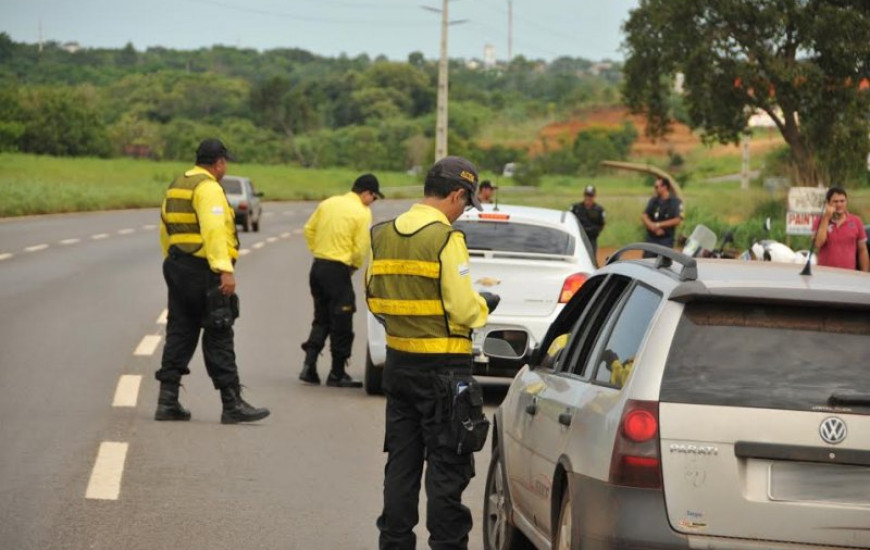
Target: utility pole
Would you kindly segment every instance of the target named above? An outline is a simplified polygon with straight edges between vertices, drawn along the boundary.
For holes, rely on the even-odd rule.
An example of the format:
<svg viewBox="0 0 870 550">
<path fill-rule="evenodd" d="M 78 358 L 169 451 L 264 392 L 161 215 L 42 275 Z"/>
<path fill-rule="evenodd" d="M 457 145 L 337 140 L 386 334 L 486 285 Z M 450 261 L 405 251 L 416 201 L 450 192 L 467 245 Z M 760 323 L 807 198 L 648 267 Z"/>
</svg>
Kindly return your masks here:
<svg viewBox="0 0 870 550">
<path fill-rule="evenodd" d="M 512 60 L 513 40 L 513 0 L 508 0 L 508 53 L 507 58 L 508 64 Z"/>
<path fill-rule="evenodd" d="M 447 156 L 448 105 L 448 47 L 447 43 L 448 37 L 448 0 L 442 0 L 442 7 L 441 12 L 442 18 L 441 27 L 440 54 L 438 80 L 436 128 L 435 162 Z"/>
</svg>

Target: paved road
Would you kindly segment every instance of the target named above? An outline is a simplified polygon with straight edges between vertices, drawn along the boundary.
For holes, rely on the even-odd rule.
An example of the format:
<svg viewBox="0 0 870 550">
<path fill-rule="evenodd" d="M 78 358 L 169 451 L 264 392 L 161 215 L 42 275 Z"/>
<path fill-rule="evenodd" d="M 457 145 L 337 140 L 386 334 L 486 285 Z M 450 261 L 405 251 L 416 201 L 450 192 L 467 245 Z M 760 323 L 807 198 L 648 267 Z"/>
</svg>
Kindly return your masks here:
<svg viewBox="0 0 870 550">
<path fill-rule="evenodd" d="M 237 272 L 242 315 L 237 326 L 237 351 L 247 397 L 253 404 L 271 407 L 273 415 L 257 425 L 224 426 L 219 423 L 220 403 L 197 353 L 181 399 L 194 415 L 191 423 L 158 423 L 152 420 L 157 390 L 153 376 L 163 347 L 165 296 L 156 223 L 159 214 L 154 209 L 0 220 L 0 548 L 17 550 L 255 549 L 376 549 L 375 520 L 380 510 L 383 467 L 383 398 L 365 396 L 364 391 L 302 386 L 296 378 L 303 358 L 298 344 L 306 337 L 312 309 L 307 287 L 308 254 L 300 230 L 314 203 L 267 203 L 260 233 L 241 234 L 243 254 Z M 486 450 L 477 456 L 478 474 L 465 494 L 476 520 L 470 548 L 480 549 L 483 484 L 490 453 Z M 360 310 L 351 375 L 361 378 L 366 326 Z M 410 203 L 381 200 L 374 205 L 375 220 L 394 216 Z M 504 381 L 488 387 L 489 414 L 505 393 Z M 425 547 L 426 532 L 420 528 L 420 548 Z M 364 311 L 362 293 L 358 291 L 358 307 Z"/>
</svg>

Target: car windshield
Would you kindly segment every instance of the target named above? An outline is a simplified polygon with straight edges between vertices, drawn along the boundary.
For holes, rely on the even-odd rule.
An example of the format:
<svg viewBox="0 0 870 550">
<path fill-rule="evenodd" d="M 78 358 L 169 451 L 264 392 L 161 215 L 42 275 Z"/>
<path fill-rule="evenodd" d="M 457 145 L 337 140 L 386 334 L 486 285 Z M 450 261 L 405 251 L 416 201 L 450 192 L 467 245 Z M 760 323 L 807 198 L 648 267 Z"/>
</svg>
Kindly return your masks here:
<svg viewBox="0 0 870 550">
<path fill-rule="evenodd" d="M 242 194 L 242 185 L 240 180 L 224 178 L 221 182 L 221 184 L 227 194 Z"/>
<path fill-rule="evenodd" d="M 454 227 L 463 231 L 466 237 L 467 246 L 469 250 L 486 250 L 521 253 L 531 253 L 561 255 L 572 255 L 575 247 L 575 238 L 564 231 L 552 228 L 516 223 L 476 221 L 459 220 L 453 223 Z"/>
<path fill-rule="evenodd" d="M 830 410 L 832 395 L 870 395 L 870 383 L 867 376 L 867 351 L 870 346 L 870 312 L 836 308 L 755 304 L 692 303 L 686 306 L 672 344 L 662 384 L 660 400 L 666 402 L 798 410 Z M 870 408 L 865 405 L 855 412 L 870 414 Z"/>
</svg>

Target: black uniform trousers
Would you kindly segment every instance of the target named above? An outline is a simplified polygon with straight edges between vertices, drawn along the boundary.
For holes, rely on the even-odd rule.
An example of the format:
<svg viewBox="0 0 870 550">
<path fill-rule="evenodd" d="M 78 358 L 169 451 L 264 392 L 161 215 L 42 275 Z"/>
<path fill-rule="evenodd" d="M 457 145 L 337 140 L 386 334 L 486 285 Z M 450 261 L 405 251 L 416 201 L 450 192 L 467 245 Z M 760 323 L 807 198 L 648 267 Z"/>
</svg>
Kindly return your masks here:
<svg viewBox="0 0 870 550">
<path fill-rule="evenodd" d="M 380 531 L 379 550 L 412 550 L 416 548 L 416 539 L 413 529 L 418 522 L 419 495 L 424 465 L 426 461 L 425 483 L 427 499 L 427 528 L 429 532 L 429 546 L 435 550 L 466 550 L 472 523 L 471 511 L 461 503 L 462 494 L 475 473 L 473 454 L 459 455 L 439 439 L 449 427 L 449 387 L 446 380 L 452 370 L 453 375 L 471 375 L 471 355 L 436 355 L 402 353 L 388 348 L 382 386 L 386 397 L 386 432 L 384 448 L 388 455 L 385 471 L 383 512 L 376 522 Z"/>
<path fill-rule="evenodd" d="M 314 318 L 308 340 L 301 346 L 307 351 L 314 351 L 318 353 L 324 348 L 327 336 L 330 340 L 330 351 L 334 361 L 347 359 L 350 355 L 354 338 L 353 325 L 353 315 L 355 311 L 355 295 L 351 279 L 351 268 L 344 263 L 321 259 L 315 259 L 310 270 L 309 282 L 314 304 Z"/>
<path fill-rule="evenodd" d="M 190 373 L 189 364 L 202 332 L 202 350 L 207 371 L 216 389 L 240 384 L 234 349 L 234 332 L 232 327 L 218 329 L 204 326 L 203 321 L 206 315 L 206 291 L 220 286 L 220 275 L 210 269 L 207 260 L 187 254 L 171 251 L 163 263 L 163 273 L 168 289 L 168 313 L 165 345 L 163 352 L 161 367 L 155 374 L 155 378 L 161 382 L 180 383 L 182 376 Z"/>
</svg>

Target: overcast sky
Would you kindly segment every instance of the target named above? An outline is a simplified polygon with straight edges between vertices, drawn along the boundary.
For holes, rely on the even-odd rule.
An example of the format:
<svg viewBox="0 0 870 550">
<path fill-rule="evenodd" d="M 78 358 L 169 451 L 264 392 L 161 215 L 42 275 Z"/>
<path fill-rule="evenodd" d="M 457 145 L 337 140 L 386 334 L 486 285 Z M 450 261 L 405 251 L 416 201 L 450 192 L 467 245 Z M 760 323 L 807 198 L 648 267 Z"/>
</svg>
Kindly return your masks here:
<svg viewBox="0 0 870 550">
<path fill-rule="evenodd" d="M 37 43 L 41 34 L 43 40 L 74 41 L 85 47 L 121 48 L 130 41 L 139 52 L 152 45 L 178 49 L 195 49 L 219 44 L 253 49 L 299 48 L 330 58 L 344 53 L 352 57 L 364 53 L 372 57 L 384 55 L 393 60 L 405 60 L 410 52 L 419 51 L 430 59 L 438 58 L 441 14 L 425 10 L 423 5 L 440 9 L 442 0 L 0 0 L 0 29 L 17 42 Z M 513 0 L 513 56 L 550 60 L 563 55 L 594 60 L 621 60 L 622 24 L 639 0 Z M 493 45 L 497 60 L 508 56 L 508 0 L 451 0 L 448 12 L 450 21 L 449 55 L 453 58 L 483 58 L 485 45 Z"/>
</svg>

